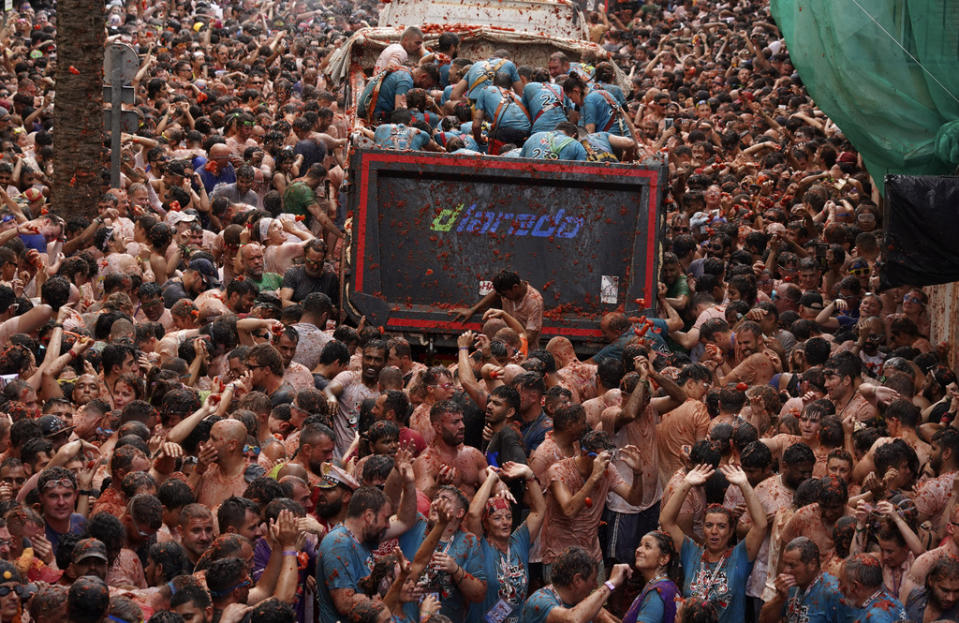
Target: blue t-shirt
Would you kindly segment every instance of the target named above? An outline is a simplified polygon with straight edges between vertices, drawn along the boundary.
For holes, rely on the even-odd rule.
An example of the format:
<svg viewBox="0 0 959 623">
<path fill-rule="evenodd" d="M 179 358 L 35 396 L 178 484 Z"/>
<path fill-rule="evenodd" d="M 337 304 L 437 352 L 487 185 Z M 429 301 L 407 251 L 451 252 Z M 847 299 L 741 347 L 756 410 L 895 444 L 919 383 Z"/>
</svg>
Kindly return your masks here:
<svg viewBox="0 0 959 623">
<path fill-rule="evenodd" d="M 420 111 L 416 110 L 411 113 L 414 120 L 425 122 L 429 126 L 434 129 L 438 127 L 441 119 L 437 114 L 431 111 Z"/>
<path fill-rule="evenodd" d="M 611 94 L 603 90 L 593 89 L 583 99 L 582 115 L 579 124 L 585 127 L 591 124 L 595 125 L 595 132 L 609 132 L 616 135 L 630 137 L 629 129 L 623 121 L 618 111 L 610 104 L 610 100 L 616 101 Z"/>
<path fill-rule="evenodd" d="M 478 623 L 480 620 L 478 610 L 474 608 L 470 611 L 467 600 L 449 573 L 436 570 L 432 565 L 428 565 L 419 583 L 426 593 L 439 593 L 442 614 L 454 621 L 468 621 Z M 459 531 L 446 543 L 441 541 L 436 550 L 443 552 L 453 558 L 458 565 L 475 578 L 482 581 L 487 580 L 482 550 L 479 540 L 474 534 Z M 475 615 L 467 618 L 467 614 Z"/>
<path fill-rule="evenodd" d="M 905 610 L 901 602 L 882 589 L 878 595 L 868 600 L 862 608 L 855 609 L 848 606 L 844 620 L 854 623 L 894 623 L 907 620 Z"/>
<path fill-rule="evenodd" d="M 481 541 L 487 584 L 487 592 L 479 614 L 481 619 L 501 600 L 513 607 L 512 613 L 504 619 L 502 623 L 517 623 L 522 607 L 527 595 L 529 551 L 531 545 L 529 531 L 525 521 L 510 537 L 508 553 L 509 557 L 489 543 L 485 537 Z"/>
<path fill-rule="evenodd" d="M 694 596 L 707 599 L 715 605 L 719 614 L 719 623 L 742 623 L 745 619 L 745 592 L 746 582 L 754 564 L 749 559 L 744 540 L 736 545 L 722 560 L 715 563 L 709 563 L 703 560 L 703 548 L 687 537 L 683 542 L 681 550 L 681 558 L 684 571 L 683 596 L 688 597 Z"/>
<path fill-rule="evenodd" d="M 391 113 L 395 108 L 395 96 L 405 94 L 414 87 L 414 85 L 411 72 L 407 69 L 392 70 L 382 81 L 379 90 L 377 100 L 374 104 L 374 117 L 382 113 Z M 360 98 L 359 115 L 366 117 L 366 104 L 372 96 L 374 88 L 379 81 L 374 77 L 366 86 Z"/>
<path fill-rule="evenodd" d="M 582 141 L 587 152 L 588 160 L 595 161 L 619 161 L 616 157 L 609 139 L 610 133 L 606 132 L 594 132 L 586 136 Z"/>
<path fill-rule="evenodd" d="M 596 82 L 595 87 L 609 92 L 619 104 L 621 106 L 625 105 L 625 96 L 621 88 L 617 85 L 609 83 Z"/>
<path fill-rule="evenodd" d="M 647 594 L 637 614 L 635 621 L 641 623 L 662 623 L 665 612 L 665 605 L 661 597 L 657 591 L 651 589 Z"/>
<path fill-rule="evenodd" d="M 611 359 L 620 360 L 624 348 L 635 335 L 635 328 L 643 326 L 637 323 L 633 325 L 614 341 L 603 348 L 592 357 L 593 361 L 597 363 L 605 359 Z M 663 336 L 668 334 L 668 325 L 666 320 L 658 318 L 649 318 L 653 324 L 653 328 L 647 331 L 641 338 L 649 340 L 649 346 L 654 350 L 667 354 L 671 352 L 669 347 Z M 659 332 L 654 330 L 659 328 Z"/>
<path fill-rule="evenodd" d="M 211 193 L 216 185 L 221 184 L 231 184 L 236 182 L 235 170 L 231 162 L 220 168 L 219 175 L 215 175 L 203 166 L 208 162 L 207 158 L 199 156 L 192 159 L 193 168 L 199 175 L 207 193 Z"/>
<path fill-rule="evenodd" d="M 455 129 L 444 132 L 439 132 L 434 135 L 434 139 L 445 148 L 448 140 L 453 137 L 457 137 L 462 140 L 466 149 L 480 152 L 480 147 L 471 134 L 467 134 Z"/>
<path fill-rule="evenodd" d="M 508 128 L 523 132 L 529 132 L 531 127 L 530 120 L 522 106 L 520 98 L 510 90 L 494 86 L 487 86 L 475 91 L 475 108 L 484 112 L 485 117 L 493 128 Z"/>
<path fill-rule="evenodd" d="M 45 236 L 41 234 L 19 234 L 18 236 L 24 244 L 27 249 L 33 249 L 39 251 L 37 252 L 45 253 L 47 249 L 47 244 Z"/>
<path fill-rule="evenodd" d="M 824 572 L 808 589 L 801 591 L 798 587 L 794 586 L 789 589 L 787 601 L 783 609 L 783 622 L 788 623 L 839 623 L 840 619 L 842 595 L 839 590 L 837 578 Z"/>
<path fill-rule="evenodd" d="M 542 159 L 584 161 L 588 158 L 585 149 L 576 139 L 558 131 L 536 132 L 525 141 L 519 157 Z"/>
<path fill-rule="evenodd" d="M 565 109 L 568 101 L 561 86 L 536 82 L 530 82 L 524 87 L 523 96 L 523 102 L 529 113 L 532 124 L 532 132 L 542 132 L 554 130 L 559 123 L 567 120 Z"/>
<path fill-rule="evenodd" d="M 87 520 L 83 515 L 76 513 L 72 513 L 70 517 L 68 533 L 73 534 L 81 535 L 85 533 L 87 525 Z M 54 552 L 59 545 L 62 534 L 55 531 L 49 524 L 45 522 L 45 537 L 51 544 Z"/>
<path fill-rule="evenodd" d="M 521 623 L 545 623 L 551 610 L 556 607 L 571 608 L 577 604 L 568 604 L 563 601 L 555 590 L 551 584 L 535 592 L 524 604 L 520 618 Z"/>
<path fill-rule="evenodd" d="M 514 83 L 521 81 L 516 66 L 513 62 L 505 59 L 496 58 L 492 58 L 487 60 L 474 63 L 467 72 L 465 78 L 467 89 L 467 97 L 471 100 L 475 100 L 478 94 L 479 90 L 488 85 L 492 85 L 496 73 L 503 72 L 509 73 L 511 82 Z"/>
<path fill-rule="evenodd" d="M 374 132 L 374 141 L 377 146 L 387 149 L 396 150 L 421 150 L 430 142 L 430 136 L 421 130 L 401 124 L 380 124 Z"/>
<path fill-rule="evenodd" d="M 365 544 L 359 543 L 344 525 L 340 524 L 333 528 L 323 539 L 320 545 L 317 563 L 317 602 L 320 621 L 336 621 L 342 618 L 336 610 L 330 593 L 330 589 L 357 589 L 358 581 L 371 573 L 374 561 L 371 552 Z"/>
<path fill-rule="evenodd" d="M 528 455 L 531 455 L 545 439 L 545 434 L 553 429 L 552 419 L 547 415 L 545 411 L 541 411 L 535 420 L 527 424 L 521 424 L 520 431 Z"/>
</svg>

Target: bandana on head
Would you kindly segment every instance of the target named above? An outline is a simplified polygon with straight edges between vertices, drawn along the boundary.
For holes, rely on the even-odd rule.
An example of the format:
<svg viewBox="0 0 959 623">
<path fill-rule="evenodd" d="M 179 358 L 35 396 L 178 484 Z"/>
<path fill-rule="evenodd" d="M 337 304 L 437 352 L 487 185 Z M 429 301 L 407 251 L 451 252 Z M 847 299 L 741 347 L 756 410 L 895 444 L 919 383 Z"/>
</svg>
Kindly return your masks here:
<svg viewBox="0 0 959 623">
<path fill-rule="evenodd" d="M 487 519 L 491 514 L 499 510 L 510 510 L 511 508 L 509 503 L 505 498 L 499 497 L 492 497 L 487 502 L 485 506 L 483 520 Z"/>
</svg>

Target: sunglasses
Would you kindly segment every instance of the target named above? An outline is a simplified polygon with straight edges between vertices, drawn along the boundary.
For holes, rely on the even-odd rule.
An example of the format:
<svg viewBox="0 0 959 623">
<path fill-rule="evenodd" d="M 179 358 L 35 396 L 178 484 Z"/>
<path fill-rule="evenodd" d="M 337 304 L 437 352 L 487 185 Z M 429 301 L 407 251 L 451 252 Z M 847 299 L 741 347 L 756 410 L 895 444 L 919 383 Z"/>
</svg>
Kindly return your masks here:
<svg viewBox="0 0 959 623">
<path fill-rule="evenodd" d="M 46 490 L 58 487 L 62 487 L 70 489 L 76 489 L 76 484 L 69 479 L 65 478 L 57 480 L 53 480 L 46 482 L 42 488 L 44 490 Z"/>
<path fill-rule="evenodd" d="M 903 301 L 905 303 L 909 302 L 919 304 L 923 304 L 923 300 L 917 297 L 913 296 L 906 295 L 908 296 L 904 296 Z"/>
<path fill-rule="evenodd" d="M 22 586 L 17 586 L 13 587 L 13 586 L 4 585 L 0 587 L 0 598 L 5 597 L 12 592 L 16 592 L 19 597 L 22 591 Z"/>
<path fill-rule="evenodd" d="M 245 444 L 243 448 L 243 452 L 244 454 L 248 453 L 252 453 L 254 457 L 260 454 L 261 449 L 258 445 Z"/>
<path fill-rule="evenodd" d="M 870 269 L 868 267 L 864 268 L 852 268 L 848 271 L 850 275 L 857 276 L 865 276 L 870 273 Z"/>
</svg>

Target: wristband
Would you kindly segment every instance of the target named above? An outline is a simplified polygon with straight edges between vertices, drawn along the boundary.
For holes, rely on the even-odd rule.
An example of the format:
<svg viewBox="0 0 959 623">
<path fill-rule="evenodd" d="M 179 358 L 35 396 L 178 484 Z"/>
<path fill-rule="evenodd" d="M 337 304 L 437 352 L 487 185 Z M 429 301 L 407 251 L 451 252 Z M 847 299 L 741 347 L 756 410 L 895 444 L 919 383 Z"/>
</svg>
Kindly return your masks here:
<svg viewBox="0 0 959 623">
<path fill-rule="evenodd" d="M 96 495 L 96 491 L 92 490 L 80 489 L 76 492 L 80 495 L 90 496 L 92 497 Z"/>
<path fill-rule="evenodd" d="M 298 551 L 294 550 L 289 550 L 287 549 L 282 552 L 284 556 L 296 556 L 298 555 Z"/>
<path fill-rule="evenodd" d="M 462 346 L 458 348 L 460 349 L 458 350 L 463 351 L 469 351 L 469 348 L 467 347 L 462 347 Z"/>
<path fill-rule="evenodd" d="M 616 586 L 610 581 L 608 580 L 603 583 L 603 584 L 610 592 L 614 592 L 616 590 Z"/>
</svg>

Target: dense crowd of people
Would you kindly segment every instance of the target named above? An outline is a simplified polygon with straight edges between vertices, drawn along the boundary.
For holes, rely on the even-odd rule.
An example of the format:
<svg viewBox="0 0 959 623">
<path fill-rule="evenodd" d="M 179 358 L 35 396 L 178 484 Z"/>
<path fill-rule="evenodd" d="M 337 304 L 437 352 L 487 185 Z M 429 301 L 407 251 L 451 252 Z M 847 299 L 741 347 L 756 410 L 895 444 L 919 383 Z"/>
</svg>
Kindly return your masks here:
<svg viewBox="0 0 959 623">
<path fill-rule="evenodd" d="M 932 345 L 926 295 L 920 288 L 878 289 L 880 215 L 874 186 L 855 151 L 807 95 L 763 2 L 696 0 L 617 2 L 588 7 L 592 50 L 581 59 L 557 52 L 543 68 L 512 61 L 508 47 L 489 58 L 464 58 L 456 32 L 444 32 L 430 48 L 416 27 L 380 53 L 352 122 L 342 86 L 324 76 L 330 53 L 377 16 L 375 4 L 342 0 L 143 3 L 109 0 L 108 37 L 136 45 L 143 61 L 135 81 L 140 130 L 123 138 L 122 184 L 105 189 L 90 218 L 51 211 L 56 6 L 37 0 L 6 12 L 0 48 L 0 623 L 239 623 L 331 623 L 338 621 L 417 623 L 741 623 L 930 623 L 959 617 L 959 391 L 946 344 Z M 543 288 L 507 267 L 491 278 L 493 292 L 454 315 L 483 327 L 458 335 L 456 356 L 430 361 L 403 337 L 346 321 L 340 298 L 340 266 L 350 227 L 341 196 L 347 148 L 364 137 L 380 147 L 564 160 L 637 161 L 666 156 L 670 172 L 661 271 L 653 313 L 637 318 L 613 311 L 602 318 L 603 348 L 588 356 L 562 335 L 543 336 Z"/>
</svg>

